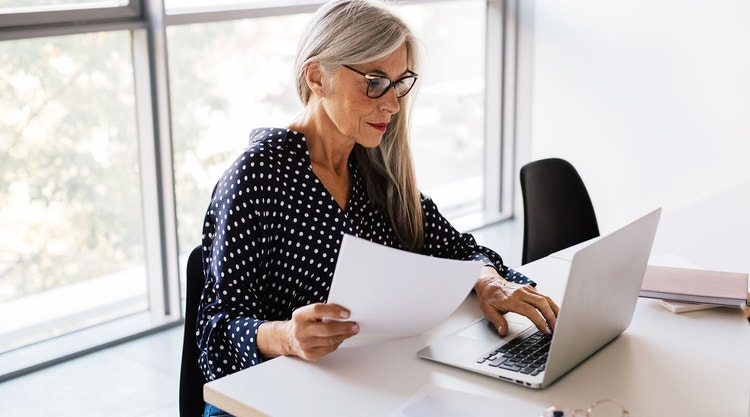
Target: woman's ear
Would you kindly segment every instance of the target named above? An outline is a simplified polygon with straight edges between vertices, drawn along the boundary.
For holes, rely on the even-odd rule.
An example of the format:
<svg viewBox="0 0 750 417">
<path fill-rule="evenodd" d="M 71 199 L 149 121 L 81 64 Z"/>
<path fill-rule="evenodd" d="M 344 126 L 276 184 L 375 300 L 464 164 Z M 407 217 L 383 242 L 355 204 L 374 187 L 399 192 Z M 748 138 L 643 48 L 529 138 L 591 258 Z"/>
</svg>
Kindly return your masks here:
<svg viewBox="0 0 750 417">
<path fill-rule="evenodd" d="M 324 80 L 325 76 L 319 63 L 313 62 L 308 64 L 305 70 L 305 78 L 308 86 L 313 93 L 321 97 L 324 93 Z"/>
</svg>

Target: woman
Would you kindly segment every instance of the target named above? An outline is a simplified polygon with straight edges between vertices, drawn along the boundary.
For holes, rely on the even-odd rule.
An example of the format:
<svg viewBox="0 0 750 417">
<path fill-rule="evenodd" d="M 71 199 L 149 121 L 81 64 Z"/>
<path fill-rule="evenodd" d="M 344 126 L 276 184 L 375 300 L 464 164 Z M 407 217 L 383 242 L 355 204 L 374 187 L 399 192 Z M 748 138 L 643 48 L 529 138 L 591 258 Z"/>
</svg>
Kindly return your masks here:
<svg viewBox="0 0 750 417">
<path fill-rule="evenodd" d="M 218 182 L 204 221 L 203 252 L 206 286 L 203 293 L 197 334 L 202 352 L 200 363 L 208 381 L 278 356 L 291 355 L 314 361 L 336 350 L 340 343 L 359 332 L 356 323 L 324 318 L 349 318 L 347 307 L 326 303 L 342 235 L 348 233 L 388 246 L 443 258 L 482 260 L 486 265 L 474 286 L 482 309 L 503 336 L 508 329 L 503 314 L 511 310 L 527 316 L 544 332 L 553 330 L 558 308 L 551 299 L 537 293 L 532 286 L 509 282 L 497 271 L 507 272 L 498 254 L 477 244 L 471 235 L 456 232 L 430 199 L 417 191 L 408 138 L 408 94 L 418 79 L 418 44 L 408 27 L 383 5 L 365 0 L 337 0 L 320 7 L 302 34 L 295 63 L 297 91 L 306 111 L 287 127 L 253 130 L 250 145 Z"/>
</svg>

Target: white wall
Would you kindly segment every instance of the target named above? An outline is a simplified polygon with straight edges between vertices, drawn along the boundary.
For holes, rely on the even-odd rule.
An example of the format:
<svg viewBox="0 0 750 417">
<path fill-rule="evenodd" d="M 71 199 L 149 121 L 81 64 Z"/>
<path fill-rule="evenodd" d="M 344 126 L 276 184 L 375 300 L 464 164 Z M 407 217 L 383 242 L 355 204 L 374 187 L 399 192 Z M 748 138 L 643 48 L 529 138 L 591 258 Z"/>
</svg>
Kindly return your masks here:
<svg viewBox="0 0 750 417">
<path fill-rule="evenodd" d="M 519 167 L 526 161 L 552 156 L 564 157 L 576 166 L 588 187 L 603 231 L 607 231 L 656 206 L 662 206 L 667 210 L 750 181 L 750 12 L 750 1 L 668 0 L 578 0 L 574 1 L 520 0 L 517 147 Z M 520 193 L 515 206 L 520 207 Z"/>
</svg>

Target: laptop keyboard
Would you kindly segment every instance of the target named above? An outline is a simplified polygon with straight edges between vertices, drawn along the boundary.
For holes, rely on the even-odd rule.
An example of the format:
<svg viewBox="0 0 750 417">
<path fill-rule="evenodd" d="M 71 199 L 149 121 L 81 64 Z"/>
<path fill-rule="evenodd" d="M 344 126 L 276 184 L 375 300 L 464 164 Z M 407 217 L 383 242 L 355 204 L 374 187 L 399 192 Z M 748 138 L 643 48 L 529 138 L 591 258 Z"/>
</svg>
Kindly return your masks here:
<svg viewBox="0 0 750 417">
<path fill-rule="evenodd" d="M 552 336 L 538 331 L 525 339 L 519 338 L 514 339 L 498 348 L 491 351 L 477 360 L 477 363 L 489 366 L 518 372 L 531 375 L 537 375 L 545 369 L 550 344 Z"/>
</svg>

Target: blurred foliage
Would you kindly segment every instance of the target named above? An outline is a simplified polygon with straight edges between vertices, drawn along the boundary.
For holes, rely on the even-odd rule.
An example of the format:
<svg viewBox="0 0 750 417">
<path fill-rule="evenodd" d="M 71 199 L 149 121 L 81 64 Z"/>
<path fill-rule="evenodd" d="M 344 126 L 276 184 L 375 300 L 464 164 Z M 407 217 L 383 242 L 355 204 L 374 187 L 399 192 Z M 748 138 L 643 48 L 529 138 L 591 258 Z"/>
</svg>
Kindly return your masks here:
<svg viewBox="0 0 750 417">
<path fill-rule="evenodd" d="M 0 301 L 128 268 L 143 259 L 143 238 L 131 53 L 129 32 L 110 32 L 0 42 L 0 214 Z"/>
<path fill-rule="evenodd" d="M 180 253 L 187 253 L 201 241 L 201 226 L 213 187 L 223 171 L 247 145 L 250 131 L 256 127 L 288 125 L 301 110 L 291 75 L 292 62 L 298 36 L 308 15 L 289 16 L 178 26 L 168 28 L 170 91 L 175 185 Z"/>
</svg>

